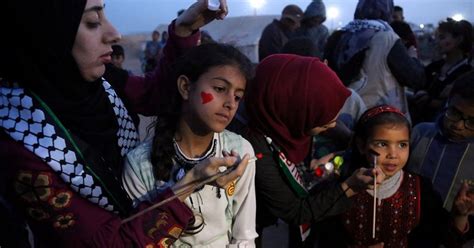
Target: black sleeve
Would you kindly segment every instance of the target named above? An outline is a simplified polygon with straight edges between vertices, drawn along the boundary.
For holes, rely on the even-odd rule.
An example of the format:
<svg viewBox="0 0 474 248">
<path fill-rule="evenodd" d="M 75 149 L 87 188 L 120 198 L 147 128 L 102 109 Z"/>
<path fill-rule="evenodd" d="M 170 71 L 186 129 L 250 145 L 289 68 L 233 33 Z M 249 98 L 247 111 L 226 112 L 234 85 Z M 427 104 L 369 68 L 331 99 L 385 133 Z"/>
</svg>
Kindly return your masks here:
<svg viewBox="0 0 474 248">
<path fill-rule="evenodd" d="M 278 32 L 274 26 L 267 26 L 264 30 L 260 39 L 259 44 L 259 61 L 261 61 L 268 56 L 274 54 L 279 53 L 284 44 L 283 43 L 283 38 L 281 32 Z"/>
<path fill-rule="evenodd" d="M 256 154 L 262 153 L 263 158 L 258 160 L 256 166 L 256 184 L 257 206 L 257 225 L 262 226 L 262 216 L 269 215 L 279 218 L 290 224 L 297 225 L 321 220 L 325 217 L 340 214 L 349 207 L 350 201 L 345 195 L 339 183 L 335 182 L 321 190 L 313 193 L 306 197 L 299 197 L 293 189 L 285 177 L 262 135 L 257 134 L 246 138 L 251 142 Z M 269 223 L 263 223 L 264 226 Z"/>
<path fill-rule="evenodd" d="M 401 85 L 409 87 L 415 89 L 419 89 L 424 87 L 425 83 L 425 76 L 424 67 L 420 61 L 416 59 L 409 56 L 405 47 L 401 41 L 397 40 L 394 45 L 391 49 L 388 55 L 387 60 L 388 65 L 392 73 L 397 80 Z"/>
<path fill-rule="evenodd" d="M 435 192 L 430 181 L 424 178 L 420 178 L 420 188 L 421 192 L 420 207 L 421 208 L 419 225 L 409 234 L 409 247 L 437 247 L 442 244 L 449 248 L 452 247 L 462 247 L 462 245 L 466 240 L 467 235 L 462 235 L 453 224 L 453 222 L 450 214 L 443 206 L 442 200 L 439 194 Z"/>
</svg>

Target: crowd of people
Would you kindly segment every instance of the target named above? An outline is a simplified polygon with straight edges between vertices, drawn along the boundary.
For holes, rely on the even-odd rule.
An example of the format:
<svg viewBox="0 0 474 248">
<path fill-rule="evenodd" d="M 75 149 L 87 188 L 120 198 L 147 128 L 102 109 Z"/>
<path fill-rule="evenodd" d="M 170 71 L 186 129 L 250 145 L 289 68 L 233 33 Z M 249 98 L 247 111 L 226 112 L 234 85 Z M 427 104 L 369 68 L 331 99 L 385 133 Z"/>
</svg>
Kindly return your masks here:
<svg viewBox="0 0 474 248">
<path fill-rule="evenodd" d="M 167 32 L 154 32 L 145 49 L 144 75 L 135 75 L 123 68 L 125 50 L 118 43 L 122 37 L 105 15 L 103 0 L 52 0 L 31 2 L 27 8 L 19 1 L 5 0 L 0 3 L 0 29 L 5 36 L 0 47 L 0 162 L 0 247 L 263 247 L 264 229 L 281 221 L 288 223 L 289 247 L 460 247 L 474 241 L 474 149 L 474 72 L 471 61 L 473 27 L 469 22 L 449 19 L 440 23 L 436 34 L 442 59 L 425 65 L 418 58 L 416 37 L 404 19 L 402 7 L 394 6 L 393 0 L 359 0 L 352 21 L 332 33 L 323 25 L 327 15 L 322 0 L 313 0 L 304 11 L 294 3 L 284 7 L 280 20 L 275 20 L 263 30 L 259 45 L 259 63 L 255 65 L 235 47 L 217 42 L 199 30 L 210 22 L 224 19 L 229 12 L 226 0 L 221 0 L 218 10 L 208 8 L 208 0 L 198 0 L 169 23 Z M 138 135 L 138 114 L 157 117 L 148 136 L 143 142 Z"/>
</svg>

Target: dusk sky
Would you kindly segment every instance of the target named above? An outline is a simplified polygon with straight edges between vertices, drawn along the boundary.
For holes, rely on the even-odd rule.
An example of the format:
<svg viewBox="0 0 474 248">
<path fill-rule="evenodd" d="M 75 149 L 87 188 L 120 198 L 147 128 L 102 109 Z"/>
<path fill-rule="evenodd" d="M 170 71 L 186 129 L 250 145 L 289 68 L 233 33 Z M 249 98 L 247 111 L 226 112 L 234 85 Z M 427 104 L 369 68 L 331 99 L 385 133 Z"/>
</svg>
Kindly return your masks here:
<svg viewBox="0 0 474 248">
<path fill-rule="evenodd" d="M 186 8 L 196 0 L 105 0 L 106 4 L 106 12 L 108 17 L 121 33 L 128 34 L 151 31 L 160 24 L 168 23 L 176 17 L 176 12 L 180 9 Z M 466 20 L 474 21 L 474 0 L 399 0 L 394 3 L 403 7 L 405 11 L 405 16 L 406 20 L 417 24 L 426 23 L 436 23 L 445 18 L 459 13 L 463 15 Z M 299 6 L 304 10 L 311 0 L 264 0 L 265 4 L 261 8 L 256 10 L 251 7 L 251 1 L 264 1 L 262 0 L 228 0 L 230 12 L 229 17 L 236 16 L 254 15 L 255 11 L 259 15 L 279 15 L 284 6 L 288 4 L 295 4 Z M 358 0 L 324 0 L 327 10 L 333 7 L 339 10 L 338 17 L 326 21 L 325 25 L 335 27 L 339 25 L 343 25 L 351 20 Z"/>
</svg>

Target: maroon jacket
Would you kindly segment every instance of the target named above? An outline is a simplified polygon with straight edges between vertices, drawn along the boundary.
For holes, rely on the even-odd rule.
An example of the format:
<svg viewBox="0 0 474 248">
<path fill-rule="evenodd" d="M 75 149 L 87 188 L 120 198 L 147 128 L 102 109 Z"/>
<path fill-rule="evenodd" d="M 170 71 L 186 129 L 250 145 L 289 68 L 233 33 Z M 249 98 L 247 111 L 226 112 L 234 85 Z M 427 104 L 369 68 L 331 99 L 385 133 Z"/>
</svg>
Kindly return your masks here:
<svg viewBox="0 0 474 248">
<path fill-rule="evenodd" d="M 6 190 L 5 197 L 19 210 L 27 217 L 28 223 L 41 244 L 47 247 L 157 247 L 169 245 L 179 236 L 193 218 L 192 211 L 183 203 L 178 200 L 172 201 L 163 206 L 122 225 L 122 219 L 113 213 L 102 208 L 82 197 L 68 186 L 45 162 L 28 150 L 20 143 L 13 140 L 4 131 L 0 129 L 0 169 L 2 173 L 2 180 Z M 199 31 L 187 38 L 179 38 L 174 32 L 174 22 L 169 27 L 170 38 L 164 51 L 165 55 L 155 71 L 143 77 L 130 77 L 127 81 L 123 90 L 129 104 L 129 111 L 146 115 L 153 115 L 153 111 L 156 107 L 155 102 L 160 92 L 159 88 L 169 74 L 168 68 L 182 51 L 195 45 L 199 37 Z M 154 202 L 147 202 L 141 203 L 136 211 L 143 209 L 163 199 L 173 195 L 172 190 L 164 191 Z"/>
</svg>

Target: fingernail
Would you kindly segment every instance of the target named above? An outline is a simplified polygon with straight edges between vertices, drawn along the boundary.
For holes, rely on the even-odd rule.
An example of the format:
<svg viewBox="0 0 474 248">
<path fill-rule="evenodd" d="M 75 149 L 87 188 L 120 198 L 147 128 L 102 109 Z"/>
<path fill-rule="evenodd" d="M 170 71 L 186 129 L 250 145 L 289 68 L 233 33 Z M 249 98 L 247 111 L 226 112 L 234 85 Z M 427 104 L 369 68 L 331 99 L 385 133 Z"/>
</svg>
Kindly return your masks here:
<svg viewBox="0 0 474 248">
<path fill-rule="evenodd" d="M 230 158 L 230 162 L 233 164 L 237 162 L 237 157 L 235 157 L 231 156 L 233 157 L 228 157 Z"/>
</svg>

